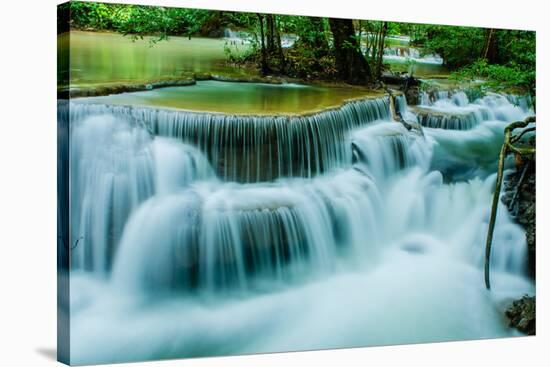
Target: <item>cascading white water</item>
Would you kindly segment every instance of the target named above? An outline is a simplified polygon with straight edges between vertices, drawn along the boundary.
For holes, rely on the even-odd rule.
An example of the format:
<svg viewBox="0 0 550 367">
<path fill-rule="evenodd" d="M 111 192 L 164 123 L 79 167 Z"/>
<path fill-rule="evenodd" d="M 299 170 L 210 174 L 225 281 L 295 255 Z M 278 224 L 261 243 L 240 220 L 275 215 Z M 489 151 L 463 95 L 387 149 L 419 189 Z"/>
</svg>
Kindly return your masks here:
<svg viewBox="0 0 550 367">
<path fill-rule="evenodd" d="M 253 38 L 251 34 L 247 32 L 243 31 L 236 31 L 229 28 L 224 28 L 224 38 L 231 44 L 249 44 Z M 286 48 L 292 47 L 297 40 L 298 40 L 298 36 L 294 34 L 280 34 L 281 42 L 281 47 Z"/>
<path fill-rule="evenodd" d="M 153 140 L 143 126 L 133 126 L 111 115 L 94 115 L 71 123 L 70 182 L 72 197 L 78 200 L 71 200 L 71 240 L 80 244 L 71 252 L 71 265 L 73 269 L 81 269 L 92 270 L 104 274 L 110 269 L 113 256 L 128 217 L 140 204 L 152 195 L 169 193 L 197 179 L 214 177 L 205 158 L 194 148 L 166 138 L 158 138 Z"/>
<path fill-rule="evenodd" d="M 431 156 L 431 152 L 433 143 L 425 140 L 418 134 L 408 132 L 403 125 L 394 123 L 389 124 L 377 124 L 367 128 L 358 131 L 354 134 L 352 142 L 354 150 L 354 159 L 356 163 L 356 167 L 362 167 L 366 166 L 365 171 L 376 178 L 378 182 L 382 181 L 400 171 L 404 169 L 416 166 L 426 172 L 429 167 Z"/>
<path fill-rule="evenodd" d="M 377 120 L 389 118 L 389 106 L 387 97 L 349 102 L 340 108 L 306 116 L 265 116 L 231 115 L 187 112 L 149 108 L 71 103 L 70 114 L 71 121 L 77 121 L 90 115 L 109 114 L 127 122 L 145 124 L 153 134 L 177 138 L 194 145 L 204 152 L 222 179 L 243 182 L 271 181 L 277 178 L 290 176 L 309 177 L 341 166 L 342 162 L 349 162 L 350 148 L 346 141 L 347 134 L 350 130 Z"/>
<path fill-rule="evenodd" d="M 301 180 L 282 181 L 272 185 L 258 184 L 251 185 L 202 183 L 173 196 L 161 196 L 146 203 L 128 223 L 113 276 L 113 281 L 123 289 L 131 288 L 140 291 L 194 290 L 213 293 L 228 290 L 250 291 L 258 284 L 253 281 L 258 278 L 262 281 L 289 281 L 308 272 L 330 273 L 334 269 L 339 253 L 356 252 L 360 241 L 374 242 L 375 228 L 371 227 L 376 210 L 380 208 L 380 199 L 376 189 L 368 178 L 356 171 L 346 171 L 327 177 L 321 177 L 309 183 Z"/>
<path fill-rule="evenodd" d="M 391 61 L 396 61 L 401 62 L 412 61 L 416 63 L 424 64 L 443 65 L 443 60 L 439 55 L 433 54 L 421 55 L 420 50 L 412 47 L 404 46 L 394 46 L 392 47 L 386 47 L 384 50 L 384 60 Z"/>
<path fill-rule="evenodd" d="M 470 103 L 467 95 L 461 91 L 456 92 L 441 92 L 430 94 L 423 92 L 420 99 L 420 104 L 421 112 L 418 117 L 419 121 L 424 127 L 458 130 L 466 130 L 474 128 L 484 121 L 492 120 L 496 120 L 508 122 L 522 120 L 531 112 L 528 99 L 524 97 L 512 97 L 504 95 L 494 94 L 489 94 Z"/>
<path fill-rule="evenodd" d="M 79 192 L 71 213 L 74 236 L 94 237 L 73 249 L 71 349 L 73 363 L 99 363 L 165 358 L 483 338 L 515 335 L 506 325 L 499 310 L 509 299 L 534 290 L 526 275 L 526 248 L 523 230 L 512 221 L 504 207 L 499 208 L 491 263 L 493 290 L 488 294 L 483 285 L 484 244 L 494 181 L 495 163 L 505 121 L 528 112 L 513 106 L 507 97 L 492 96 L 472 104 L 457 96 L 451 108 L 487 108 L 498 121 L 482 121 L 470 130 L 425 129 L 423 133 L 390 120 L 386 102 L 353 105 L 323 114 L 292 118 L 242 118 L 138 108 L 71 104 L 71 111 L 60 115 L 71 120 L 71 183 Z M 245 183 L 230 182 L 216 167 L 226 146 L 234 149 L 246 140 L 250 146 L 228 161 L 221 172 L 231 172 L 239 160 L 262 149 L 277 153 L 268 166 L 262 157 L 255 169 L 273 171 L 267 176 L 246 177 Z M 403 100 L 397 104 L 403 115 L 410 112 Z M 115 203 L 123 203 L 121 212 L 112 210 Z"/>
</svg>

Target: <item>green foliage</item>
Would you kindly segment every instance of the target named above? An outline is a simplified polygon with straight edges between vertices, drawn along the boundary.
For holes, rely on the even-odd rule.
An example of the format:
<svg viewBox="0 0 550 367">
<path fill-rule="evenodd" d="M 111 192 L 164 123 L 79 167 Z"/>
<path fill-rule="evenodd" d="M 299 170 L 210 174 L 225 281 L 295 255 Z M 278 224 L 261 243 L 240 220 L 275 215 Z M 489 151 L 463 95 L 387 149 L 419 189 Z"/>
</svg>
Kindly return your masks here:
<svg viewBox="0 0 550 367">
<path fill-rule="evenodd" d="M 501 91 L 512 90 L 522 91 L 528 93 L 535 98 L 535 86 L 536 76 L 535 69 L 526 68 L 514 63 L 507 65 L 490 64 L 484 59 L 480 59 L 472 64 L 464 67 L 451 75 L 451 78 L 461 82 L 467 81 L 471 82 L 479 79 L 483 79 L 484 83 L 471 87 L 475 89 L 489 89 L 495 91 Z"/>
<path fill-rule="evenodd" d="M 418 25 L 411 23 L 391 22 L 387 22 L 388 24 L 388 35 L 394 36 L 407 35 L 411 35 L 414 31 L 414 27 Z"/>
<path fill-rule="evenodd" d="M 414 41 L 419 44 L 422 44 L 426 52 L 439 54 L 449 68 L 454 69 L 472 63 L 480 57 L 484 43 L 484 29 L 480 28 L 431 25 L 424 25 L 422 28 L 422 33 L 417 34 Z"/>
<path fill-rule="evenodd" d="M 227 58 L 227 61 L 232 64 L 238 66 L 242 65 L 247 62 L 252 61 L 254 62 L 256 55 L 257 49 L 254 43 L 251 47 L 239 48 L 238 46 L 232 45 L 227 42 L 224 46 L 224 52 Z"/>
<path fill-rule="evenodd" d="M 79 2 L 71 2 L 71 27 L 78 29 L 105 30 L 111 30 L 135 37 L 142 37 L 146 35 L 155 35 L 160 37 L 156 40 L 165 39 L 170 35 L 190 35 L 199 32 L 202 25 L 217 12 L 193 9 L 170 8 L 155 6 L 148 6 Z"/>
<path fill-rule="evenodd" d="M 467 96 L 470 101 L 474 101 L 485 96 L 487 91 L 483 86 L 478 84 L 479 85 L 474 84 L 469 87 L 464 89 L 464 92 Z"/>
<path fill-rule="evenodd" d="M 515 65 L 520 70 L 536 69 L 536 36 L 535 32 L 529 31 L 507 30 L 497 30 L 496 35 L 496 53 L 495 62 L 501 64 Z"/>
<path fill-rule="evenodd" d="M 87 2 L 71 2 L 70 4 L 72 25 L 78 28 L 105 29 L 115 28 L 116 26 L 114 22 L 115 16 L 121 8 L 125 7 L 124 5 L 95 3 Z"/>
<path fill-rule="evenodd" d="M 315 51 L 303 48 L 293 48 L 286 51 L 286 54 L 288 75 L 295 77 L 306 79 L 330 79 L 335 77 L 336 73 L 334 58 L 332 54 L 326 54 L 320 57 L 316 57 Z"/>
<path fill-rule="evenodd" d="M 130 7 L 125 9 L 124 16 L 117 19 L 117 25 L 116 29 L 124 35 L 131 35 L 136 38 L 138 37 L 143 38 L 143 35 L 156 34 L 159 36 L 158 40 L 166 39 L 171 28 L 174 28 L 173 19 L 168 16 L 167 12 L 164 8 L 158 7 L 149 9 L 144 7 L 139 7 Z"/>
<path fill-rule="evenodd" d="M 526 92 L 535 97 L 536 61 L 535 33 L 527 31 L 507 30 L 489 30 L 481 28 L 423 25 L 415 29 L 414 42 L 423 46 L 425 51 L 439 54 L 449 68 L 456 70 L 450 77 L 455 80 L 461 82 L 471 82 L 471 93 L 482 93 L 486 90 L 502 91 L 506 90 L 513 91 Z M 484 83 L 477 82 L 480 78 Z"/>
</svg>

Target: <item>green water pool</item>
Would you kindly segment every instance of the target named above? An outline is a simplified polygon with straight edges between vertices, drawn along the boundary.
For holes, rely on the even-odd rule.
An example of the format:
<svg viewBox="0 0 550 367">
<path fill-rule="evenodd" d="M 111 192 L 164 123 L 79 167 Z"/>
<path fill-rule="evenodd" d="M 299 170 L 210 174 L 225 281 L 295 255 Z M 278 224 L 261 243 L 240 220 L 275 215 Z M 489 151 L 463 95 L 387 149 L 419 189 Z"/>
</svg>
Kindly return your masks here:
<svg viewBox="0 0 550 367">
<path fill-rule="evenodd" d="M 81 103 L 90 103 L 147 106 L 197 111 L 214 112 L 233 114 L 298 114 L 312 112 L 331 107 L 341 106 L 345 100 L 376 95 L 366 89 L 342 87 L 330 87 L 295 84 L 272 84 L 212 81 L 198 81 L 196 85 L 190 86 L 161 88 L 147 91 L 126 93 L 107 96 L 83 98 L 75 99 Z"/>
</svg>

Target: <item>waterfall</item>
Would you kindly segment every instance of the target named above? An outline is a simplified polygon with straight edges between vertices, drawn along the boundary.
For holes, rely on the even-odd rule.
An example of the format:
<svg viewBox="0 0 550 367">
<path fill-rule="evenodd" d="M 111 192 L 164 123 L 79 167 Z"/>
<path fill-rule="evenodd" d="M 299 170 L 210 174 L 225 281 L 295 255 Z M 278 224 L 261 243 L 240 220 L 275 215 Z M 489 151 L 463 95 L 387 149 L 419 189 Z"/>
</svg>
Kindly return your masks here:
<svg viewBox="0 0 550 367">
<path fill-rule="evenodd" d="M 418 116 L 419 123 L 426 127 L 435 128 L 457 130 L 468 130 L 474 128 L 484 121 L 496 120 L 510 122 L 524 119 L 528 114 L 532 113 L 527 97 L 510 96 L 491 93 L 474 101 L 470 102 L 466 94 L 463 91 L 453 92 L 444 91 L 431 94 L 425 92 L 421 94 Z"/>
<path fill-rule="evenodd" d="M 221 179 L 242 182 L 270 181 L 280 177 L 294 176 L 303 177 L 312 177 L 318 174 L 340 166 L 342 162 L 348 162 L 351 154 L 350 148 L 346 141 L 348 132 L 357 127 L 379 120 L 387 120 L 389 116 L 389 104 L 387 98 L 377 98 L 350 102 L 339 108 L 304 116 L 262 116 L 230 115 L 156 109 L 151 108 L 85 104 L 76 102 L 71 104 L 70 113 L 71 122 L 91 115 L 109 114 L 132 123 L 143 123 L 155 135 L 178 138 L 187 143 L 197 146 L 209 159 Z"/>
<path fill-rule="evenodd" d="M 224 31 L 224 37 L 230 39 L 238 39 L 239 37 L 239 32 L 234 31 L 228 28 L 225 28 Z"/>
<path fill-rule="evenodd" d="M 443 65 L 443 60 L 440 56 L 435 54 L 431 54 L 421 55 L 420 50 L 412 47 L 404 46 L 393 46 L 384 48 L 384 59 L 388 61 L 393 61 L 404 62 L 412 60 L 416 63 L 424 64 Z"/>
<path fill-rule="evenodd" d="M 207 183 L 194 185 L 191 189 L 172 196 L 161 196 L 145 203 L 128 224 L 114 271 L 114 280 L 122 289 L 149 292 L 176 290 L 209 292 L 213 294 L 229 290 L 250 290 L 257 286 L 255 279 L 287 282 L 309 271 L 329 273 L 333 270 L 339 253 L 351 250 L 362 241 L 370 242 L 375 236 L 375 227 L 354 224 L 371 223 L 379 206 L 378 192 L 369 179 L 356 171 L 348 171 L 329 177 L 319 178 L 310 183 L 300 180 L 282 181 L 275 184 L 228 184 L 214 185 Z"/>
<path fill-rule="evenodd" d="M 448 99 L 451 92 L 446 90 L 433 90 L 428 92 L 424 91 L 420 93 L 420 105 L 428 106 L 432 105 L 437 101 L 443 99 Z"/>
<path fill-rule="evenodd" d="M 352 144 L 354 149 L 354 160 L 357 166 L 366 166 L 366 171 L 371 175 L 381 181 L 404 169 L 415 166 L 420 167 L 423 171 L 427 171 L 430 165 L 433 142 L 428 141 L 421 136 L 416 134 L 410 134 L 403 125 L 395 123 L 389 124 L 377 124 L 367 128 L 357 131 L 353 136 Z"/>
<path fill-rule="evenodd" d="M 526 276 L 527 253 L 523 229 L 513 221 L 503 204 L 499 203 L 491 262 L 493 289 L 489 295 L 483 287 L 484 248 L 495 178 L 496 163 L 506 124 L 531 112 L 527 103 L 510 96 L 492 94 L 471 102 L 462 93 L 440 92 L 436 97 L 425 95 L 421 106 L 408 107 L 404 96 L 396 96 L 396 107 L 408 122 L 422 121 L 421 113 L 480 116 L 468 129 L 441 122 L 439 126 L 409 129 L 390 118 L 388 97 L 351 102 L 338 109 L 302 116 L 238 116 L 151 108 L 91 104 L 77 101 L 59 103 L 58 121 L 61 136 L 70 136 L 70 144 L 59 143 L 60 155 L 69 154 L 71 194 L 70 213 L 71 240 L 82 239 L 71 250 L 71 362 L 80 364 L 166 358 L 436 341 L 510 336 L 499 309 L 508 300 L 535 289 Z"/>
<path fill-rule="evenodd" d="M 412 112 L 409 109 L 406 97 L 403 95 L 396 95 L 394 101 L 395 99 L 396 108 L 406 122 L 411 123 L 411 122 L 418 123 L 418 117 Z"/>
<path fill-rule="evenodd" d="M 468 130 L 477 126 L 480 122 L 490 120 L 492 116 L 490 110 L 486 109 L 480 109 L 473 111 L 467 111 L 463 113 L 449 114 L 424 112 L 418 113 L 418 119 L 421 125 L 425 127 L 455 130 Z"/>
<path fill-rule="evenodd" d="M 245 31 L 236 31 L 229 28 L 225 28 L 224 31 L 224 38 L 233 43 L 234 44 L 248 44 L 251 42 L 251 38 L 252 38 L 251 34 Z"/>
<path fill-rule="evenodd" d="M 81 243 L 71 252 L 71 264 L 73 269 L 93 270 L 100 273 L 105 273 L 110 269 L 113 255 L 129 215 L 145 200 L 155 194 L 169 193 L 197 179 L 213 176 L 207 161 L 195 148 L 183 145 L 170 139 L 164 138 L 154 140 L 143 126 L 132 125 L 111 115 L 94 115 L 71 123 L 70 170 L 71 196 L 79 200 L 71 200 L 71 241 Z"/>
</svg>

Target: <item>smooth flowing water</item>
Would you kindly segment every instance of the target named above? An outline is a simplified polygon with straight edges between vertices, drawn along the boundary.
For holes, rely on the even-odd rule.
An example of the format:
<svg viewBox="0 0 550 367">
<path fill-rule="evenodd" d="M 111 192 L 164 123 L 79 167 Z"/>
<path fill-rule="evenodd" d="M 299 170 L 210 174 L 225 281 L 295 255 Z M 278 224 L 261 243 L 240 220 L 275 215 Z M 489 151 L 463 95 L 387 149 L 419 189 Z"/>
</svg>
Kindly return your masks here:
<svg viewBox="0 0 550 367">
<path fill-rule="evenodd" d="M 488 338 L 517 335 L 507 325 L 502 312 L 508 301 L 534 291 L 534 284 L 526 277 L 526 248 L 523 229 L 513 222 L 503 205 L 497 217 L 492 260 L 492 292 L 486 291 L 483 282 L 484 245 L 495 178 L 495 163 L 506 123 L 530 113 L 527 106 L 516 106 L 508 98 L 494 94 L 477 101 L 469 101 L 461 94 L 446 95 L 450 106 L 430 102 L 437 108 L 487 109 L 476 124 L 463 131 L 430 127 L 410 131 L 390 119 L 388 99 L 356 101 L 336 110 L 304 117 L 234 116 L 150 108 L 60 102 L 59 124 L 70 128 L 71 237 L 83 239 L 71 251 L 71 362 L 78 364 L 234 354 Z M 252 170 L 272 172 L 239 180 L 229 174 L 247 154 L 258 160 L 245 163 Z M 219 160 L 225 147 L 247 146 L 219 168 Z M 418 118 L 401 100 L 399 107 L 411 118 Z"/>
</svg>

